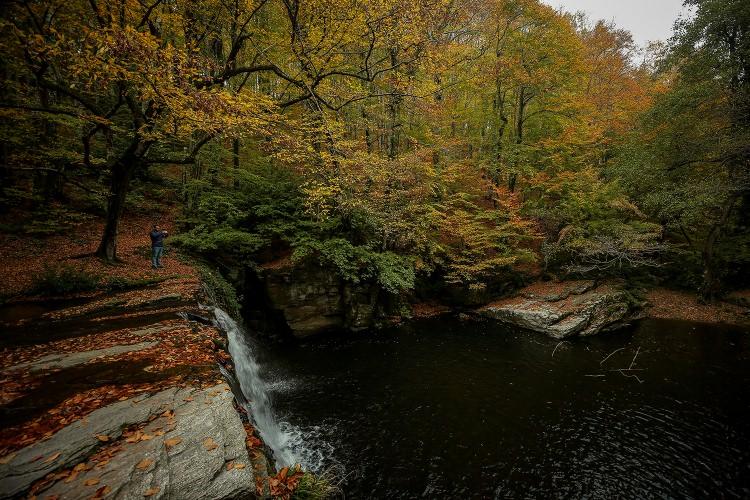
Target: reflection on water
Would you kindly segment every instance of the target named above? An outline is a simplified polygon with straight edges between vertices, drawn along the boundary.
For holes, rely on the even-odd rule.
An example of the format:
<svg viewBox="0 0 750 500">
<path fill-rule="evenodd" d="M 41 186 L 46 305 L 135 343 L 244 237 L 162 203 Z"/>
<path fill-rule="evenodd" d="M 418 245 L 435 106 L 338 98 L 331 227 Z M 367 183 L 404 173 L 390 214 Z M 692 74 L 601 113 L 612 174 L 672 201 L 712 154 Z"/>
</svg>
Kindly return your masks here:
<svg viewBox="0 0 750 500">
<path fill-rule="evenodd" d="M 639 497 L 746 498 L 750 495 L 750 332 L 737 328 L 649 320 L 628 331 L 562 343 L 536 334 L 509 330 L 490 322 L 464 323 L 451 319 L 435 319 L 381 332 L 326 339 L 301 345 L 267 346 L 262 361 L 278 412 L 306 437 L 307 444 L 328 450 L 328 463 L 341 463 L 350 475 L 345 488 L 350 497 L 631 498 Z"/>
</svg>

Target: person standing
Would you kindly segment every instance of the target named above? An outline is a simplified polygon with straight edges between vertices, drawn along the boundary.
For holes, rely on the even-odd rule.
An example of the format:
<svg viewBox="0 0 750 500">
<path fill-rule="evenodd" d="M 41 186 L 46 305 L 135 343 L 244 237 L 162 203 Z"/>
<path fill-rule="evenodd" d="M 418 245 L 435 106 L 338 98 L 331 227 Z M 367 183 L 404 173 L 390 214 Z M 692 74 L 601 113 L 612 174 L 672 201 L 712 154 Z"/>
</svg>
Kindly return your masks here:
<svg viewBox="0 0 750 500">
<path fill-rule="evenodd" d="M 152 248 L 152 257 L 151 261 L 152 265 L 152 269 L 162 268 L 161 262 L 161 258 L 164 248 L 164 238 L 168 236 L 168 232 L 161 229 L 159 225 L 155 224 L 152 231 L 150 233 Z"/>
</svg>

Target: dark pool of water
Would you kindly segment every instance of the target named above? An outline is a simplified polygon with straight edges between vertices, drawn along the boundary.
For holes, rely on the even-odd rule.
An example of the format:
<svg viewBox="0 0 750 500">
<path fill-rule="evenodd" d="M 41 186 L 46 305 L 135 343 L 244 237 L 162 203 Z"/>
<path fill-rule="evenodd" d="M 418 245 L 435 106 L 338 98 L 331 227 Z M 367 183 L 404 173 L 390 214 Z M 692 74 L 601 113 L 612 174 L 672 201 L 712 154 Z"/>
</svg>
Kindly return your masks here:
<svg viewBox="0 0 750 500">
<path fill-rule="evenodd" d="M 750 332 L 739 328 L 648 320 L 630 330 L 563 343 L 536 334 L 503 328 L 492 322 L 465 322 L 442 318 L 379 332 L 260 349 L 278 412 L 305 435 L 307 446 L 327 450 L 326 461 L 342 463 L 348 475 L 345 490 L 350 498 L 750 498 Z M 638 369 L 627 372 L 611 371 L 626 368 Z"/>
</svg>

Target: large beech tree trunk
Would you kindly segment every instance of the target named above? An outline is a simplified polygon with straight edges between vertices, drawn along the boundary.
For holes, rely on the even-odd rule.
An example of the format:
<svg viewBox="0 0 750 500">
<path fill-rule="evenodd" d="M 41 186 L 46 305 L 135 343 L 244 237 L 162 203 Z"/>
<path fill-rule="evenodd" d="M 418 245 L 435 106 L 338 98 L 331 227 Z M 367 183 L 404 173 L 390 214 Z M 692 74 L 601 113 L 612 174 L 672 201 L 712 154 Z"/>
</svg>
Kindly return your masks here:
<svg viewBox="0 0 750 500">
<path fill-rule="evenodd" d="M 117 262 L 117 242 L 119 223 L 123 213 L 127 194 L 131 178 L 138 164 L 148 150 L 149 144 L 138 141 L 134 141 L 118 160 L 110 168 L 111 176 L 109 193 L 107 203 L 106 221 L 100 244 L 95 254 L 108 262 Z"/>
</svg>

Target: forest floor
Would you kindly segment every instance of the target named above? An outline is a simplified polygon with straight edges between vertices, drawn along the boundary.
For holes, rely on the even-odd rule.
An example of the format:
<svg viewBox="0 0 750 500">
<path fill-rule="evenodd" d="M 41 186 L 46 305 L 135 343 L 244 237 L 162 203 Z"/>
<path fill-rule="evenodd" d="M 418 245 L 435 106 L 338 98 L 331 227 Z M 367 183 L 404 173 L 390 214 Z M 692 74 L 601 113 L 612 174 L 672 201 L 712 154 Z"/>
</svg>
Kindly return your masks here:
<svg viewBox="0 0 750 500">
<path fill-rule="evenodd" d="M 719 323 L 743 325 L 750 324 L 750 308 L 725 301 L 718 301 L 708 304 L 699 304 L 695 293 L 663 288 L 656 288 L 647 292 L 646 297 L 648 304 L 645 311 L 647 316 L 652 318 L 681 320 L 708 323 Z M 748 291 L 740 291 L 733 294 L 739 296 L 745 295 Z"/>
<path fill-rule="evenodd" d="M 156 439 L 150 446 L 163 446 L 154 457 L 140 460 L 136 471 L 154 475 L 162 465 L 156 457 L 182 442 L 192 455 L 208 454 L 205 459 L 217 461 L 224 472 L 209 471 L 217 488 L 241 481 L 242 475 L 251 472 L 249 488 L 254 492 L 269 491 L 262 444 L 240 407 L 223 397 L 209 403 L 211 395 L 230 391 L 217 366 L 231 363 L 222 333 L 205 319 L 210 313 L 198 308 L 201 285 L 197 268 L 175 250 L 163 257 L 164 269 L 152 270 L 149 261 L 151 220 L 141 217 L 127 217 L 122 221 L 117 250 L 122 262 L 109 266 L 93 255 L 103 223 L 86 223 L 65 234 L 40 238 L 0 234 L 0 261 L 4 273 L 0 293 L 6 302 L 0 305 L 0 415 L 4 423 L 0 432 L 0 477 L 5 486 L 17 482 L 29 496 L 76 488 L 74 496 L 106 496 L 114 488 L 139 487 L 142 476 L 122 477 L 107 469 L 143 447 L 141 441 Z M 99 435 L 84 457 L 65 449 L 50 452 L 50 456 L 31 456 L 92 420 L 122 402 L 159 401 L 174 393 L 204 395 L 201 391 L 209 391 L 205 407 L 186 407 L 194 396 L 186 396 L 165 410 L 165 431 L 140 432 L 159 415 L 147 413 L 143 422 L 129 422 L 125 434 L 117 425 Z M 58 266 L 67 266 L 98 278 L 101 288 L 55 298 L 33 294 L 36 276 Z M 193 413 L 220 412 L 228 403 L 234 417 L 227 417 L 245 429 L 245 438 L 214 429 L 193 447 L 186 436 L 173 436 L 174 430 L 195 421 Z M 243 449 L 227 456 L 228 443 L 218 450 L 224 461 L 211 455 L 221 442 L 239 439 Z M 289 473 L 289 480 L 272 481 L 278 491 L 293 486 L 295 475 Z M 158 484 L 145 487 L 143 493 L 158 494 Z M 182 420 L 173 416 L 175 412 L 193 415 Z M 166 485 L 174 495 L 182 485 Z M 0 497 L 16 492 L 1 490 Z"/>
</svg>

